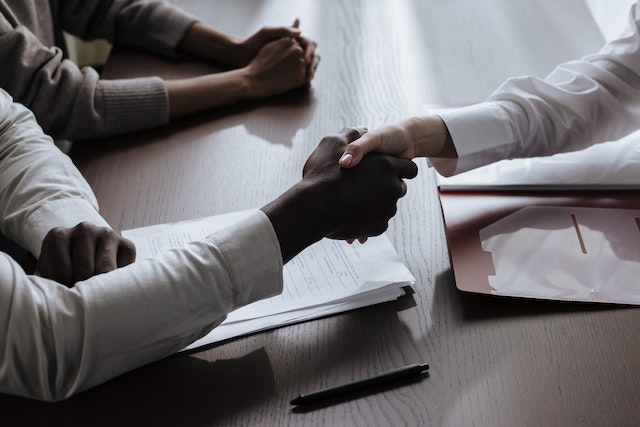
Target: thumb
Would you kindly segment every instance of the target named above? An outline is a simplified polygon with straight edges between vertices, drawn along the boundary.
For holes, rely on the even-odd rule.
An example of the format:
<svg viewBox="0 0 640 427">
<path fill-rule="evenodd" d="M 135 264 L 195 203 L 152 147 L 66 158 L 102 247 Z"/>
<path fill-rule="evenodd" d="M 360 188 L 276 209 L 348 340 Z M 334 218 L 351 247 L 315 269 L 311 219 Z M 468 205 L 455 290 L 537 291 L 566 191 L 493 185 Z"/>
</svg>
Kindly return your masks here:
<svg viewBox="0 0 640 427">
<path fill-rule="evenodd" d="M 117 267 L 119 268 L 130 264 L 134 262 L 136 258 L 136 248 L 133 242 L 125 238 L 121 238 L 119 242 L 117 256 Z"/>
<path fill-rule="evenodd" d="M 300 20 L 296 18 L 293 23 L 291 27 L 288 28 L 289 32 L 289 36 L 292 37 L 297 38 L 295 37 L 300 37 L 301 33 L 300 28 L 299 30 Z"/>
<path fill-rule="evenodd" d="M 344 168 L 352 168 L 359 164 L 365 154 L 375 151 L 380 145 L 377 138 L 371 136 L 373 134 L 366 134 L 357 140 L 348 144 L 343 154 L 339 160 L 339 165 Z"/>
</svg>

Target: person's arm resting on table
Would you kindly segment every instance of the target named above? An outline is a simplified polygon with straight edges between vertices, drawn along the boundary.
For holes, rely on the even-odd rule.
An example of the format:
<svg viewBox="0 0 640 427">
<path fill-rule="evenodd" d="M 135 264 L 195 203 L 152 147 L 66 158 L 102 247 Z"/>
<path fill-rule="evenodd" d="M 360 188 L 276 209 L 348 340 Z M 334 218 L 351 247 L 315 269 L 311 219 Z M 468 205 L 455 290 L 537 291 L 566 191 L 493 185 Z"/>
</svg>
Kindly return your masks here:
<svg viewBox="0 0 640 427">
<path fill-rule="evenodd" d="M 4 92 L 0 91 L 1 128 L 0 151 L 0 182 L 2 186 L 0 193 L 0 231 L 30 252 L 37 260 L 39 274 L 67 285 L 132 262 L 135 258 L 135 250 L 131 242 L 115 233 L 98 213 L 97 201 L 88 185 L 69 158 L 62 155 L 51 139 L 43 134 L 30 111 L 18 104 L 12 104 L 11 98 Z"/>
<path fill-rule="evenodd" d="M 165 2 L 152 1 L 76 0 L 56 1 L 38 0 L 33 2 L 7 4 L 0 0 L 0 58 L 4 58 L 4 66 L 0 68 L 0 86 L 9 92 L 15 100 L 32 110 L 47 133 L 56 138 L 77 140 L 108 136 L 164 125 L 171 118 L 243 100 L 278 94 L 309 83 L 318 60 L 315 54 L 315 43 L 301 36 L 295 27 L 265 28 L 245 40 L 234 38 L 207 27 L 195 17 Z M 189 54 L 237 68 L 229 71 L 192 78 L 168 81 L 156 76 L 105 80 L 91 67 L 80 68 L 64 56 L 62 49 L 53 45 L 62 35 L 62 30 L 86 40 L 99 38 L 172 57 Z"/>
<path fill-rule="evenodd" d="M 205 75 L 193 78 L 165 81 L 169 99 L 171 118 L 177 117 L 216 107 L 235 103 L 239 101 L 266 97 L 283 93 L 295 88 L 310 84 L 318 58 L 314 55 L 315 43 L 301 39 L 296 28 L 278 28 L 263 30 L 247 40 L 265 41 L 259 50 L 250 50 L 251 60 L 245 64 L 242 58 L 247 57 L 244 53 L 237 60 L 235 54 L 230 51 L 226 57 L 233 63 L 243 63 L 242 67 L 223 72 Z M 210 39 L 217 40 L 214 36 L 220 34 L 196 22 L 190 29 L 179 46 L 182 50 L 203 55 L 207 52 L 207 46 L 211 46 L 212 57 L 225 59 L 225 55 L 214 55 L 222 45 L 232 45 L 230 39 L 225 43 L 219 42 L 225 38 L 218 38 L 218 43 L 211 43 L 200 42 L 208 35 Z M 242 47 L 244 42 L 234 42 Z M 242 53 L 249 49 L 239 49 Z"/>
<path fill-rule="evenodd" d="M 640 4 L 636 3 L 631 10 L 629 26 L 620 38 L 604 46 L 599 53 L 562 64 L 543 80 L 531 77 L 512 78 L 497 89 L 486 102 L 463 108 L 444 111 L 437 116 L 418 117 L 372 131 L 348 147 L 341 161 L 342 167 L 354 167 L 364 154 L 373 151 L 393 154 L 408 158 L 419 157 L 430 157 L 432 163 L 441 174 L 448 175 L 459 173 L 504 159 L 552 155 L 559 152 L 578 150 L 597 143 L 619 139 L 640 127 L 637 112 L 640 107 Z"/>
<path fill-rule="evenodd" d="M 352 130 L 324 140 L 308 160 L 302 180 L 281 196 L 243 221 L 183 247 L 76 283 L 70 288 L 45 278 L 27 275 L 10 257 L 0 253 L 0 317 L 4 323 L 0 329 L 0 392 L 50 401 L 60 400 L 145 364 L 175 353 L 207 333 L 223 321 L 230 310 L 282 292 L 282 265 L 305 247 L 324 237 L 347 238 L 382 233 L 395 212 L 397 199 L 407 190 L 402 179 L 414 177 L 418 169 L 412 162 L 373 154 L 354 171 L 341 171 L 336 161 L 348 143 L 361 135 Z M 93 209 L 93 195 L 65 155 L 46 149 L 42 137 L 30 114 L 5 96 L 0 98 L 0 163 L 0 202 L 8 200 L 13 208 L 2 210 L 3 230 L 14 236 L 27 235 L 25 242 L 37 242 L 59 215 L 68 206 L 89 198 L 87 205 Z M 33 150 L 27 152 L 30 164 L 41 165 L 48 161 L 60 168 L 55 176 L 70 177 L 53 185 L 21 163 L 6 164 L 6 154 L 22 144 L 10 143 L 17 136 L 34 138 Z M 7 193 L 22 194 L 20 199 L 11 198 Z M 38 247 L 33 243 L 30 249 L 36 251 Z M 42 206 L 34 207 L 41 198 Z"/>
</svg>

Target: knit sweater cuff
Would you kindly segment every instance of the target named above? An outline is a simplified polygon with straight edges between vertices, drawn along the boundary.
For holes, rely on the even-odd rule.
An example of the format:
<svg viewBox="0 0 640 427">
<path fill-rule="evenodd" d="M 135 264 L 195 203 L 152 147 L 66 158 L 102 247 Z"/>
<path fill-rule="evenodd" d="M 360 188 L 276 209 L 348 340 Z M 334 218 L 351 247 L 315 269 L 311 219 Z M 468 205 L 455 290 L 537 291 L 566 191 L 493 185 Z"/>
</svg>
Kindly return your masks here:
<svg viewBox="0 0 640 427">
<path fill-rule="evenodd" d="M 105 128 L 109 130 L 109 134 L 118 134 L 164 125 L 169 122 L 169 104 L 168 95 L 163 80 L 158 77 L 146 77 L 142 78 L 109 80 L 100 80 L 99 85 L 104 103 L 105 123 Z"/>
<path fill-rule="evenodd" d="M 176 7 L 157 8 L 154 12 L 152 22 L 149 23 L 155 28 L 162 28 L 162 31 L 153 31 L 154 42 L 158 44 L 154 46 L 145 45 L 145 48 L 154 50 L 170 57 L 179 57 L 177 46 L 183 38 L 190 27 L 196 22 L 200 21 L 200 19 Z"/>
</svg>

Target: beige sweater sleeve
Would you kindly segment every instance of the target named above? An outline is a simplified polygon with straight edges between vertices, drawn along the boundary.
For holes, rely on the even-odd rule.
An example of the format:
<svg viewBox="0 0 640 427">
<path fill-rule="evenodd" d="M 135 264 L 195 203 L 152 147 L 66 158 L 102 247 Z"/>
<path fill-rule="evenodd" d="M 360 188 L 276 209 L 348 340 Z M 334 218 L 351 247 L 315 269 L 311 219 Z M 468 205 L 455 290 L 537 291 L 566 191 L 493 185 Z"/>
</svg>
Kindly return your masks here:
<svg viewBox="0 0 640 427">
<path fill-rule="evenodd" d="M 15 21 L 10 7 L 0 0 L 0 56 L 7 66 L 0 67 L 0 86 L 9 92 L 15 100 L 25 105 L 33 111 L 44 130 L 55 138 L 76 140 L 114 135 L 166 124 L 169 120 L 168 96 L 163 81 L 158 77 L 150 77 L 121 80 L 101 80 L 96 71 L 88 67 L 80 69 L 72 62 L 64 58 L 61 48 L 44 45 L 28 28 Z M 51 2 L 54 25 L 85 38 L 104 37 L 115 42 L 133 45 L 169 55 L 175 55 L 177 43 L 195 19 L 165 4 L 139 1 L 55 0 Z"/>
<path fill-rule="evenodd" d="M 199 19 L 166 2 L 139 0 L 50 0 L 54 19 L 59 23 L 62 29 L 83 39 L 104 38 L 112 42 L 136 47 L 169 56 L 177 56 L 176 47 L 189 27 Z"/>
</svg>

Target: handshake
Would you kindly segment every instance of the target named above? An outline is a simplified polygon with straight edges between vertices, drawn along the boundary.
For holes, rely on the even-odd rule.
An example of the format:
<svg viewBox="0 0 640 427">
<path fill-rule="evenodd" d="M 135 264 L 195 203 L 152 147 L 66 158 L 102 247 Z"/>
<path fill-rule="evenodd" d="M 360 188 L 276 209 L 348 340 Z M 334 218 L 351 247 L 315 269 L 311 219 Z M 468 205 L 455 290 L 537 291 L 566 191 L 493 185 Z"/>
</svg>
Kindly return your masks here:
<svg viewBox="0 0 640 427">
<path fill-rule="evenodd" d="M 325 237 L 351 241 L 381 234 L 387 229 L 389 220 L 395 215 L 397 202 L 406 192 L 405 180 L 417 176 L 417 167 L 411 160 L 375 153 L 367 154 L 355 168 L 342 168 L 338 162 L 348 145 L 362 136 L 367 131 L 357 128 L 350 128 L 323 139 L 304 164 L 303 179 L 262 209 L 271 221 L 279 241 L 284 263 L 308 246 Z M 38 263 L 38 269 L 41 275 L 69 286 L 98 274 L 107 272 L 132 263 L 135 259 L 135 249 L 132 243 L 108 228 L 101 228 L 85 222 L 71 229 L 54 228 L 45 237 Z"/>
<path fill-rule="evenodd" d="M 348 145 L 362 136 L 367 130 L 352 128 L 343 130 L 336 135 L 325 137 L 311 154 L 304 165 L 302 180 L 262 209 L 271 221 L 280 242 L 284 263 L 306 247 L 325 237 L 348 240 L 360 239 L 381 234 L 387 229 L 389 220 L 395 215 L 397 200 L 405 195 L 407 187 L 404 180 L 417 176 L 417 166 L 410 160 L 374 153 L 368 155 L 355 167 L 347 169 L 341 167 L 338 162 Z"/>
</svg>

